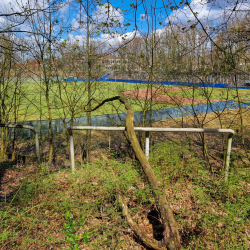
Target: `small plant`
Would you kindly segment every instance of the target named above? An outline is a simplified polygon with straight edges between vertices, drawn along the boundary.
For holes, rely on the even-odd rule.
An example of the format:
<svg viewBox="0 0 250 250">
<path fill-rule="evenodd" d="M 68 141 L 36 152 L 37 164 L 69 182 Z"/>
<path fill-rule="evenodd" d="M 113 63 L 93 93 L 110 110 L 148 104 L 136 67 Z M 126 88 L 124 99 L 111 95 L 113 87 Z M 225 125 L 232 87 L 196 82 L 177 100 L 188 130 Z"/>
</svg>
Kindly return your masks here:
<svg viewBox="0 0 250 250">
<path fill-rule="evenodd" d="M 72 218 L 70 213 L 68 210 L 65 215 L 66 220 L 67 218 L 67 223 L 64 223 L 64 227 L 63 232 L 65 233 L 66 239 L 66 240 L 70 245 L 69 249 L 74 250 L 79 250 L 79 241 L 82 240 L 86 243 L 89 242 L 90 234 L 89 232 L 85 232 L 80 235 L 75 235 L 76 231 L 75 227 L 79 227 L 79 226 L 76 221 Z M 81 222 L 84 222 L 85 218 L 83 216 L 81 219 Z"/>
</svg>

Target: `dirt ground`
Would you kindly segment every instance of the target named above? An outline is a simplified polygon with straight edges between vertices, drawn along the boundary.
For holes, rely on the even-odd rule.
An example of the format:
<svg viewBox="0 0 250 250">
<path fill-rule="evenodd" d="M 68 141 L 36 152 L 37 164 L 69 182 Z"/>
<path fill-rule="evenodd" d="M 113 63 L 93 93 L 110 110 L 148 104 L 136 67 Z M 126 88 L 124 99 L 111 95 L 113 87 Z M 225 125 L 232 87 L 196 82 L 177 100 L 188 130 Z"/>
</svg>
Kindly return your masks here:
<svg viewBox="0 0 250 250">
<path fill-rule="evenodd" d="M 187 90 L 190 88 L 162 88 L 156 89 L 157 88 L 153 89 L 152 98 L 153 102 L 165 103 L 179 105 L 196 104 L 201 103 L 205 103 L 208 101 L 205 99 L 190 98 L 171 95 L 160 94 L 159 92 L 168 91 L 176 91 Z M 141 100 L 150 100 L 151 98 L 151 94 L 149 90 L 147 93 L 147 89 L 139 89 L 135 90 L 127 91 L 120 93 L 123 95 L 129 98 Z M 222 101 L 220 100 L 214 99 L 210 99 L 210 102 Z"/>
</svg>

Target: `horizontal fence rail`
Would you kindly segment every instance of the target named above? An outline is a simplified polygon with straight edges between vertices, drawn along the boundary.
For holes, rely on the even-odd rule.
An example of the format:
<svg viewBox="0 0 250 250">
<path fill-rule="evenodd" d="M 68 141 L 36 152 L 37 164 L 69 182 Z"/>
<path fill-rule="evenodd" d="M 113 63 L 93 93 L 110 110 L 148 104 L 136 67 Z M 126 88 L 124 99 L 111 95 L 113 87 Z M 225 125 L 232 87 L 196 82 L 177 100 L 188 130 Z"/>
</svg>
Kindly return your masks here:
<svg viewBox="0 0 250 250">
<path fill-rule="evenodd" d="M 39 144 L 38 131 L 33 127 L 28 125 L 12 124 L 1 124 L 0 122 L 0 127 L 11 129 L 27 129 L 33 132 L 35 135 L 36 150 L 37 162 L 39 164 L 41 163 L 40 156 L 40 149 Z"/>
<path fill-rule="evenodd" d="M 225 172 L 225 181 L 227 181 L 228 177 L 230 160 L 231 148 L 233 135 L 235 134 L 234 130 L 230 129 L 214 129 L 192 128 L 174 128 L 152 127 L 134 127 L 135 132 L 136 131 L 155 132 L 185 132 L 206 133 L 228 133 L 227 151 L 226 155 Z M 67 128 L 67 129 L 70 135 L 70 149 L 71 161 L 72 173 L 75 173 L 75 168 L 74 149 L 73 130 L 91 130 L 112 131 L 124 131 L 127 129 L 124 127 L 113 127 L 91 126 L 71 126 Z M 149 133 L 146 133 L 145 152 L 146 157 L 148 158 L 149 156 Z"/>
</svg>

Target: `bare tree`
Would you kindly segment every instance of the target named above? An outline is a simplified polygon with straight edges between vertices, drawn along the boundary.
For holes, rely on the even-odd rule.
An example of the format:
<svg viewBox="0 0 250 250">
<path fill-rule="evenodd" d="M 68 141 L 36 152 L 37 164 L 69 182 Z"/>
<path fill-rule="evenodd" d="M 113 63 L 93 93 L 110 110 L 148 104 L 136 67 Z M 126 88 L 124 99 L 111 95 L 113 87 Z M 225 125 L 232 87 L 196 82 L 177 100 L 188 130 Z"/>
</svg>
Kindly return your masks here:
<svg viewBox="0 0 250 250">
<path fill-rule="evenodd" d="M 22 83 L 21 78 L 23 71 L 22 64 L 18 63 L 19 59 L 17 53 L 15 53 L 14 44 L 12 41 L 13 37 L 10 35 L 1 35 L 2 39 L 0 40 L 1 44 L 0 53 L 0 104 L 0 123 L 5 123 L 14 122 L 16 123 L 19 119 L 19 114 L 21 102 L 25 94 L 22 88 Z M 6 154 L 8 140 L 7 139 L 9 130 L 5 128 L 1 128 L 1 159 L 2 161 L 6 160 L 7 155 Z M 13 158 L 14 156 L 14 150 L 15 134 L 14 132 L 13 149 Z"/>
</svg>

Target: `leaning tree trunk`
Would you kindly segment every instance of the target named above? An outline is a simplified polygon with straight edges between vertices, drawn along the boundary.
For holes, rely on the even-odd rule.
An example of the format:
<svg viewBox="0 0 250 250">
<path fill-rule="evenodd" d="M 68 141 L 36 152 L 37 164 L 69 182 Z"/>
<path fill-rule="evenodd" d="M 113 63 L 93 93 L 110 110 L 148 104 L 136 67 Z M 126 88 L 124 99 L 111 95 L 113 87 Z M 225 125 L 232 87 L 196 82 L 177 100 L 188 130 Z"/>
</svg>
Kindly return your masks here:
<svg viewBox="0 0 250 250">
<path fill-rule="evenodd" d="M 180 238 L 178 230 L 178 226 L 166 197 L 164 190 L 161 189 L 158 181 L 142 149 L 141 148 L 134 129 L 133 122 L 133 111 L 130 105 L 126 100 L 119 96 L 117 96 L 105 100 L 92 110 L 91 111 L 95 110 L 101 106 L 105 103 L 110 101 L 117 100 L 124 104 L 127 110 L 126 125 L 126 129 L 129 140 L 137 157 L 141 164 L 144 172 L 155 193 L 159 207 L 161 216 L 162 222 L 164 226 L 164 239 L 160 242 L 150 238 L 144 233 L 141 231 L 139 226 L 134 222 L 129 214 L 128 209 L 124 201 L 124 200 L 120 194 L 116 195 L 122 207 L 125 215 L 128 222 L 132 228 L 141 239 L 144 242 L 151 247 L 155 249 L 163 249 L 176 250 L 180 250 L 181 248 Z"/>
</svg>

